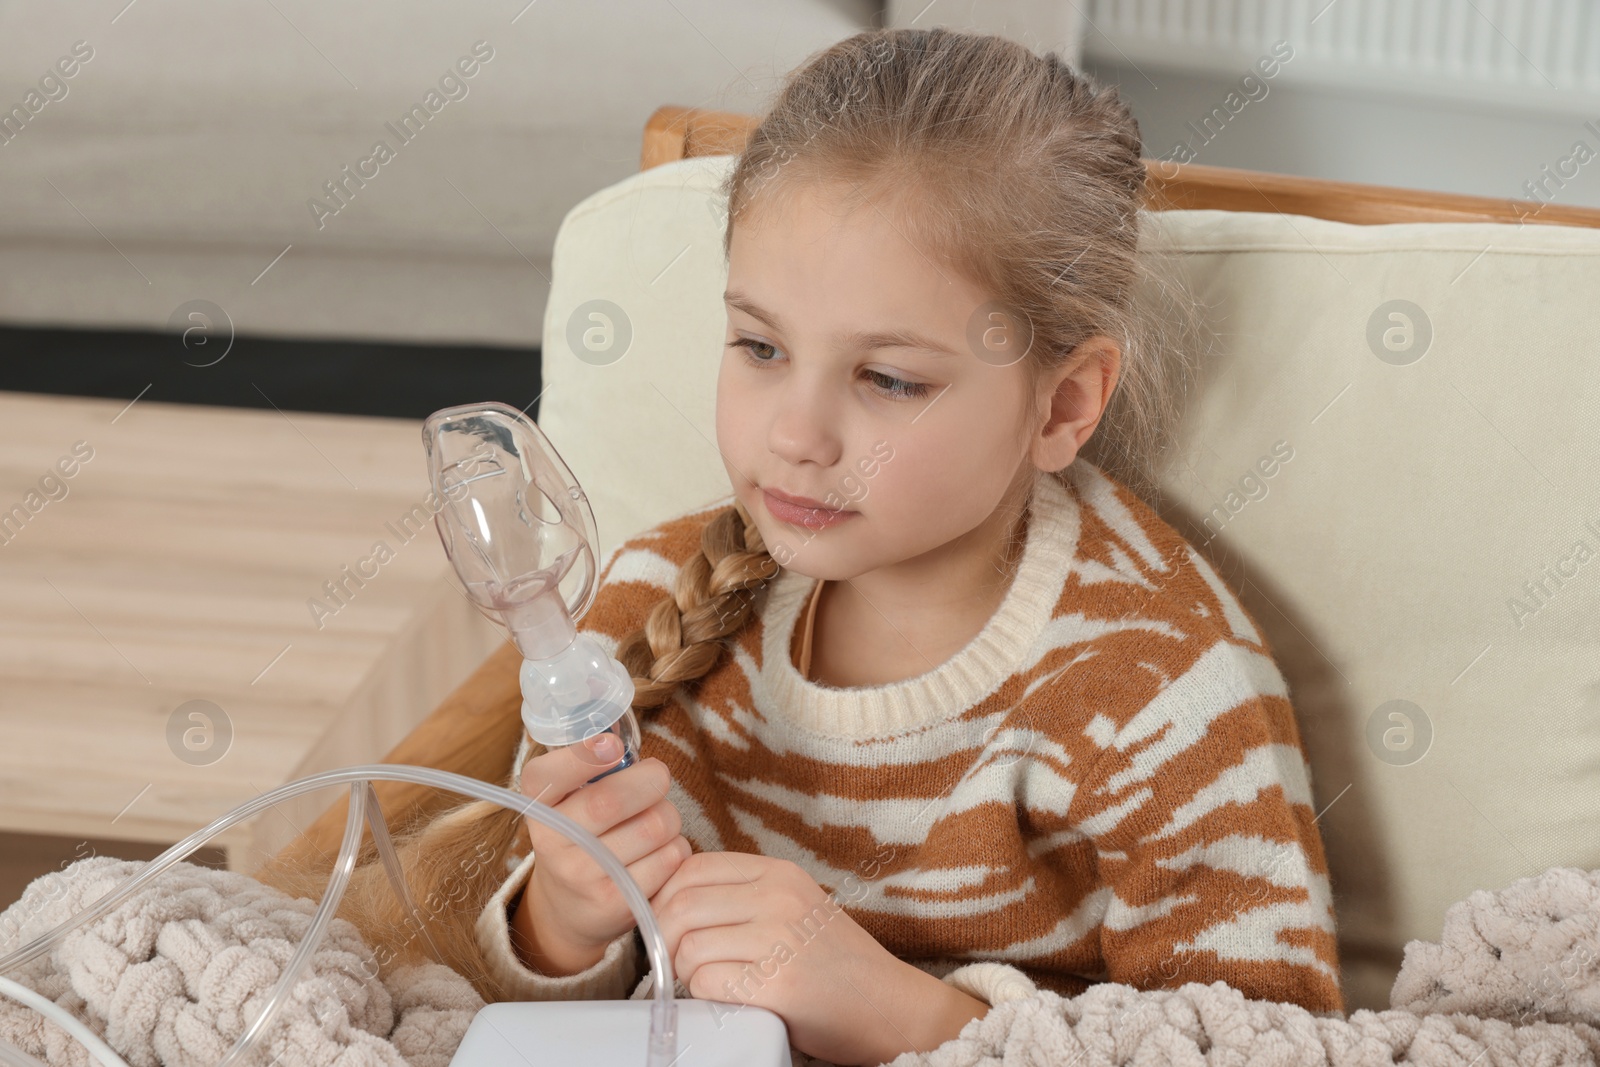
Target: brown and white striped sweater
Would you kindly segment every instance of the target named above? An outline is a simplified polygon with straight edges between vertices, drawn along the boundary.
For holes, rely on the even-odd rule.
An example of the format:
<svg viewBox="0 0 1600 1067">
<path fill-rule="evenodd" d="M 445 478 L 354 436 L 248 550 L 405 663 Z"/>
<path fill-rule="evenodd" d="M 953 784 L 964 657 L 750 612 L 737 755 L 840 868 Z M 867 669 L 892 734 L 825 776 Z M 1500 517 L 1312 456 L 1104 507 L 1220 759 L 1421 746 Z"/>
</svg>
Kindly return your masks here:
<svg viewBox="0 0 1600 1067">
<path fill-rule="evenodd" d="M 1253 998 L 1297 1003 L 1316 1013 L 1343 1013 L 1331 888 L 1303 750 L 1289 695 L 1259 628 L 1210 565 L 1141 499 L 1080 457 L 1059 476 L 1042 476 L 1029 502 L 1024 554 L 999 610 L 964 648 L 930 672 L 881 686 L 835 688 L 812 682 L 796 667 L 797 627 L 818 582 L 785 569 L 757 594 L 756 613 L 711 673 L 641 718 L 643 756 L 660 758 L 672 771 L 671 795 L 694 850 L 756 852 L 795 861 L 889 951 L 990 1004 L 1046 989 L 1071 997 L 1099 980 L 1155 989 L 1222 980 Z M 632 537 L 608 559 L 593 606 L 579 624 L 613 650 L 669 589 L 681 564 L 699 550 L 701 530 L 731 496 Z M 651 987 L 638 929 L 616 939 L 593 968 L 559 979 L 528 970 L 513 953 L 507 921 L 535 859 L 529 854 L 513 871 L 480 916 L 477 932 L 493 968 L 522 999 L 641 998 Z M 530 744 L 524 735 L 507 785 L 515 791 Z"/>
</svg>

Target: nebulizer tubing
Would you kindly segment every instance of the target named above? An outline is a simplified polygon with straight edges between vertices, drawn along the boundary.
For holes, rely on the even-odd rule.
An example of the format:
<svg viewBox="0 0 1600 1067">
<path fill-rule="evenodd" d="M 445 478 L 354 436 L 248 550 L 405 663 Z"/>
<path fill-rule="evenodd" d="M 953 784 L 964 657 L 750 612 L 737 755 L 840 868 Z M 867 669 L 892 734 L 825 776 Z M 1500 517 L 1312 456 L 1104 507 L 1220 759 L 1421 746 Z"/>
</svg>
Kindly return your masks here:
<svg viewBox="0 0 1600 1067">
<path fill-rule="evenodd" d="M 323 939 L 352 876 L 362 837 L 362 822 L 370 824 L 382 860 L 405 910 L 420 920 L 370 783 L 375 780 L 399 781 L 434 787 L 487 801 L 535 820 L 580 845 L 616 883 L 640 927 L 646 953 L 656 979 L 645 1067 L 669 1067 L 677 1057 L 677 1016 L 673 992 L 674 980 L 666 942 L 644 894 L 620 860 L 591 832 L 545 803 L 510 790 L 452 772 L 406 764 L 363 764 L 332 770 L 295 780 L 243 803 L 149 861 L 141 870 L 52 930 L 0 959 L 0 976 L 51 950 L 74 930 L 96 920 L 218 834 L 280 802 L 326 786 L 351 783 L 349 811 L 340 850 L 320 905 L 305 935 L 265 1003 L 216 1067 L 225 1067 L 241 1059 L 266 1033 L 272 1016 L 283 1005 Z M 129 1067 L 109 1046 L 102 1050 L 65 1022 L 66 1010 L 47 1002 L 32 1004 L 78 1037 L 108 1067 Z M 37 1059 L 0 1039 L 0 1060 L 18 1067 L 41 1067 Z"/>
<path fill-rule="evenodd" d="M 0 976 L 0 993 L 19 1001 L 49 1017 L 84 1045 L 92 1057 L 106 1067 L 127 1067 L 126 1062 L 81 1020 L 67 1012 L 59 1005 L 29 988 Z M 0 1062 L 9 1067 L 51 1067 L 41 1060 L 7 1043 L 0 1041 Z"/>
</svg>

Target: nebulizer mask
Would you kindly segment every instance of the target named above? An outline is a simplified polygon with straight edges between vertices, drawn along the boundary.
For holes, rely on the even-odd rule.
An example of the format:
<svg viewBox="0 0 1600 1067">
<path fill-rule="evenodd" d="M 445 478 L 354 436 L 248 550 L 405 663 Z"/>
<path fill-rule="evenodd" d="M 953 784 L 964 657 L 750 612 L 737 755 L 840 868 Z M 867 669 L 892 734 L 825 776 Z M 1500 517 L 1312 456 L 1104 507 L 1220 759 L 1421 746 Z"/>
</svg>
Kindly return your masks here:
<svg viewBox="0 0 1600 1067">
<path fill-rule="evenodd" d="M 790 1067 L 787 1031 L 779 1015 L 752 1004 L 674 999 L 672 960 L 647 898 L 621 861 L 589 830 L 537 799 L 453 772 L 405 764 L 365 764 L 330 770 L 290 782 L 239 805 L 179 842 L 54 929 L 0 957 L 0 992 L 50 1018 L 80 1042 L 101 1067 L 128 1067 L 128 1063 L 80 1018 L 6 974 L 53 949 L 73 932 L 103 917 L 219 834 L 289 799 L 333 785 L 349 785 L 349 801 L 343 836 L 325 891 L 304 936 L 264 999 L 257 1000 L 218 1067 L 272 1063 L 272 1067 L 298 1067 L 291 1058 L 267 1054 L 271 1020 L 288 1003 L 332 922 L 352 876 L 367 827 L 401 907 L 432 946 L 428 926 L 414 900 L 371 782 L 408 782 L 488 801 L 532 819 L 580 845 L 617 885 L 637 922 L 656 986 L 652 1000 L 509 1001 L 490 1004 L 476 1014 L 451 1061 L 451 1067 L 542 1067 L 581 1061 L 604 1067 L 642 1062 L 647 1067 Z M 423 435 L 433 483 L 442 505 L 435 520 L 446 550 L 475 605 L 507 630 L 525 658 L 521 671 L 523 721 L 530 735 L 548 746 L 571 744 L 604 729 L 619 732 L 628 755 L 606 775 L 635 762 L 640 744 L 630 674 L 574 623 L 591 604 L 598 582 L 594 521 L 586 497 L 537 426 L 506 404 L 486 403 L 442 409 L 425 422 Z M 37 1058 L 0 1039 L 0 1066 L 49 1067 Z"/>
<path fill-rule="evenodd" d="M 436 499 L 443 502 L 434 518 L 442 543 L 473 604 L 485 615 L 504 628 L 524 658 L 520 671 L 523 723 L 530 737 L 548 749 L 575 743 L 605 730 L 619 734 L 624 754 L 620 762 L 590 782 L 631 765 L 638 758 L 639 728 L 631 706 L 635 690 L 631 675 L 589 634 L 577 632 L 574 621 L 588 609 L 598 585 L 595 522 L 585 494 L 536 424 L 508 405 L 493 402 L 444 408 L 429 417 L 422 428 Z"/>
</svg>

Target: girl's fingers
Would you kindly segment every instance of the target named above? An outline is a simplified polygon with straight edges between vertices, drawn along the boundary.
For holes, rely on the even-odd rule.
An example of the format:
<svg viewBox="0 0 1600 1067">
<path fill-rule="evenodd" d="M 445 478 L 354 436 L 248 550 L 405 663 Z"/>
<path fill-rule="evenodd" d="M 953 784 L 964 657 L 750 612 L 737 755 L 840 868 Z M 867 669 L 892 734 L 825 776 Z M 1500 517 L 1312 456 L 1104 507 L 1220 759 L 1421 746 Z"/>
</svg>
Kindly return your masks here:
<svg viewBox="0 0 1600 1067">
<path fill-rule="evenodd" d="M 765 856 L 719 852 L 703 852 L 696 855 L 696 862 L 684 865 L 660 890 L 657 899 L 652 900 L 652 906 L 659 912 L 663 911 L 677 894 L 692 887 L 702 887 L 728 884 L 753 887 L 753 881 L 774 862 Z"/>
<path fill-rule="evenodd" d="M 553 807 L 602 840 L 608 832 L 665 799 L 670 785 L 670 775 L 663 761 L 651 757 L 585 786 L 594 766 L 570 750 L 587 748 L 587 740 L 528 760 L 523 769 L 521 781 L 522 792 Z M 529 830 L 535 847 L 561 847 L 554 840 L 566 841 L 566 837 L 529 819 Z M 618 839 L 627 847 L 628 837 Z M 552 803 L 551 795 L 560 798 Z"/>
<path fill-rule="evenodd" d="M 675 806 L 668 800 L 662 799 L 638 814 L 617 825 L 599 837 L 625 866 L 647 856 L 680 836 L 681 819 Z"/>
<path fill-rule="evenodd" d="M 666 765 L 661 760 L 651 757 L 623 769 L 577 791 L 563 803 L 562 812 L 599 837 L 668 797 L 671 780 Z"/>
<path fill-rule="evenodd" d="M 767 981 L 777 976 L 779 965 L 793 957 L 793 949 L 787 954 L 776 951 L 769 931 L 756 924 L 746 922 L 730 923 L 711 926 L 685 928 L 685 933 L 695 931 L 695 937 L 685 948 L 682 936 L 668 944 L 676 980 L 689 987 L 697 971 L 709 965 L 724 962 L 751 967 Z"/>
<path fill-rule="evenodd" d="M 623 757 L 614 734 L 603 733 L 571 745 L 562 746 L 525 760 L 520 777 L 520 792 L 554 808 L 590 779 Z M 603 738 L 612 747 L 609 755 L 596 749 Z"/>
<path fill-rule="evenodd" d="M 771 900 L 763 901 L 763 890 L 750 882 L 686 886 L 673 893 L 669 901 L 652 901 L 652 908 L 676 930 L 686 930 L 720 926 L 736 926 L 749 923 L 766 914 L 771 908 Z M 824 901 L 806 915 L 802 924 L 814 934 L 839 917 L 839 911 Z"/>
<path fill-rule="evenodd" d="M 692 852 L 688 840 L 680 835 L 669 841 L 645 857 L 628 865 L 629 872 L 637 883 L 647 899 L 655 894 L 660 887 Z"/>
</svg>

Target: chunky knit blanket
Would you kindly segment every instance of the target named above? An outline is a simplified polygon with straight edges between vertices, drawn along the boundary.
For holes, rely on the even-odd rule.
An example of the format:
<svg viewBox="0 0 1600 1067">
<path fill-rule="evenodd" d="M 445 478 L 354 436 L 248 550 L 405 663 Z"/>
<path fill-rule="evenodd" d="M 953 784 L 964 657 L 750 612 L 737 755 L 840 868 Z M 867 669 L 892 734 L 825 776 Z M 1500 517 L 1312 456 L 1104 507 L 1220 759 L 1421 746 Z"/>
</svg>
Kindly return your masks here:
<svg viewBox="0 0 1600 1067">
<path fill-rule="evenodd" d="M 1246 1064 L 1256 1067 L 1367 1067 L 1392 1063 L 1494 1067 L 1597 1063 L 1600 1050 L 1600 871 L 1554 868 L 1497 892 L 1480 890 L 1447 909 L 1440 943 L 1410 941 L 1390 997 L 1390 1010 L 1357 1010 L 1346 1018 L 1316 1016 L 1297 1005 L 1250 1000 L 1222 982 L 1187 984 L 1175 990 L 1139 991 L 1122 984 L 1102 983 L 1069 1000 L 1049 991 L 996 1006 L 937 1050 L 898 1057 L 893 1066 L 960 1067 L 1001 1064 L 1153 1065 Z"/>
<path fill-rule="evenodd" d="M 1250 1000 L 1221 981 L 1150 992 L 1106 982 L 1070 999 L 1048 991 L 997 1005 L 937 1050 L 898 1057 L 893 1067 L 988 1067 L 992 1065 L 1227 1064 L 1274 1065 L 1523 1065 L 1594 1064 L 1600 1060 L 1600 871 L 1554 868 L 1497 892 L 1478 891 L 1448 909 L 1440 942 L 1410 942 L 1386 1011 L 1357 1010 L 1347 1018 L 1317 1016 L 1296 1005 Z M 247 876 L 179 863 L 147 889 L 9 977 L 38 991 L 84 1020 L 135 1067 L 214 1067 L 250 1016 L 251 999 L 266 996 L 309 924 L 316 902 L 292 898 Z M 349 923 L 337 919 L 265 1042 L 266 1057 L 288 1067 L 446 1066 L 482 1001 L 463 977 L 437 963 L 399 969 L 375 978 L 374 954 Z M 36 880 L 0 918 L 0 955 L 14 950 L 105 894 L 143 864 L 93 856 Z M 0 1037 L 53 1065 L 90 1066 L 86 1050 L 33 1010 L 0 997 Z M 797 1054 L 796 1067 L 822 1063 Z"/>
<path fill-rule="evenodd" d="M 85 1022 L 133 1067 L 215 1067 L 264 1002 L 310 926 L 318 901 L 290 896 L 247 875 L 179 862 L 105 916 L 72 933 L 53 950 L 4 975 L 54 1001 Z M 465 978 L 439 963 L 396 968 L 380 977 L 376 956 L 348 920 L 334 919 L 307 968 L 259 1042 L 251 1062 L 291 1067 L 446 1067 L 483 1000 Z M 95 855 L 36 879 L 0 917 L 0 957 L 21 947 L 96 901 L 145 866 L 142 862 Z M 82 1044 L 34 1009 L 0 995 L 0 1038 L 56 1067 L 99 1067 Z"/>
</svg>

